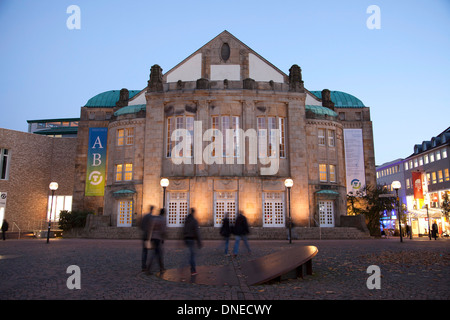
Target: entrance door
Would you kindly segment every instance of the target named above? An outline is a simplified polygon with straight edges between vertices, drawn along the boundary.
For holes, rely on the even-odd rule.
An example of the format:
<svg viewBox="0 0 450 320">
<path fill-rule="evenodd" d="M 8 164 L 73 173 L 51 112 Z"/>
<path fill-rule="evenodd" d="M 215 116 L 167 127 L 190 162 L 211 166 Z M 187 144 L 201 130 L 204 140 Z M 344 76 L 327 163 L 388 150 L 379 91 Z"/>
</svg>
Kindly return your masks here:
<svg viewBox="0 0 450 320">
<path fill-rule="evenodd" d="M 119 201 L 118 206 L 117 226 L 120 227 L 131 227 L 132 223 L 132 217 L 133 205 L 132 200 L 121 200 L 123 201 Z"/>
<path fill-rule="evenodd" d="M 334 227 L 334 212 L 333 201 L 328 201 L 323 200 L 319 201 L 319 219 L 320 227 Z"/>
<path fill-rule="evenodd" d="M 231 225 L 235 223 L 236 215 L 236 192 L 215 192 L 214 218 L 214 227 L 220 227 L 224 218 L 226 213 L 228 213 L 228 217 Z"/>
<path fill-rule="evenodd" d="M 188 192 L 170 192 L 168 195 L 167 209 L 168 207 L 167 222 L 169 227 L 178 227 L 184 225 L 185 219 L 188 213 Z"/>
<path fill-rule="evenodd" d="M 263 212 L 264 220 L 263 227 L 285 227 L 285 222 L 284 215 L 285 217 L 284 208 L 284 193 L 278 192 L 265 192 L 263 201 Z"/>
</svg>

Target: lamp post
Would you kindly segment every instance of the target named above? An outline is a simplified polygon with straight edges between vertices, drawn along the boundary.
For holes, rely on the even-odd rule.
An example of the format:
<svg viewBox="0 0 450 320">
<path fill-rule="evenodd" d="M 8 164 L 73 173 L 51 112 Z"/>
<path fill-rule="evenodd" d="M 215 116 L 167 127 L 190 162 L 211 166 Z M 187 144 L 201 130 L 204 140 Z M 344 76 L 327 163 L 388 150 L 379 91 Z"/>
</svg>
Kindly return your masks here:
<svg viewBox="0 0 450 320">
<path fill-rule="evenodd" d="M 401 183 L 398 181 L 393 181 L 391 185 L 392 189 L 394 189 L 396 192 L 396 197 L 398 213 L 399 226 L 400 238 L 400 242 L 403 242 L 402 232 L 401 223 L 401 215 L 399 203 L 398 190 L 399 189 L 401 188 Z"/>
<path fill-rule="evenodd" d="M 54 195 L 55 192 L 58 188 L 58 183 L 56 182 L 51 182 L 49 185 L 49 189 L 52 191 L 51 206 L 49 215 L 48 220 L 48 226 L 47 239 L 47 243 L 49 243 L 50 232 L 51 226 L 51 217 L 53 209 L 53 205 Z"/>
<path fill-rule="evenodd" d="M 163 178 L 160 180 L 160 184 L 163 189 L 163 208 L 165 209 L 166 190 L 166 186 L 167 188 L 169 184 L 169 180 L 167 178 Z"/>
<path fill-rule="evenodd" d="M 291 179 L 286 179 L 285 182 L 285 187 L 287 188 L 288 192 L 288 219 L 289 237 L 289 241 L 290 245 L 292 243 L 291 224 L 291 213 L 290 194 L 290 190 L 293 185 L 293 180 Z"/>
<path fill-rule="evenodd" d="M 427 213 L 428 229 L 429 240 L 431 240 L 430 224 L 430 221 L 428 207 L 429 207 L 428 204 L 425 204 Z"/>
</svg>

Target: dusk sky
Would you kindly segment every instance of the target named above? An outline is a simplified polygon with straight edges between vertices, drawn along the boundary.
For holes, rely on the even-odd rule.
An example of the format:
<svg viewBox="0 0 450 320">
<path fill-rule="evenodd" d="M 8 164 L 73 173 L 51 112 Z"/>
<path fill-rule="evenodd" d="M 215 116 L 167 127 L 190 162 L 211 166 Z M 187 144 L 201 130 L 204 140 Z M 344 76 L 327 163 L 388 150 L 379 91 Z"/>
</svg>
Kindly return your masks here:
<svg viewBox="0 0 450 320">
<path fill-rule="evenodd" d="M 93 96 L 104 91 L 121 89 L 140 90 L 146 87 L 151 65 L 159 64 L 165 73 L 223 31 L 227 30 L 286 74 L 294 63 L 301 67 L 305 87 L 309 90 L 327 89 L 347 92 L 359 98 L 371 111 L 377 165 L 399 158 L 405 158 L 412 153 L 414 145 L 438 135 L 450 125 L 450 0 L 416 1 L 385 1 L 377 0 L 313 1 L 217 0 L 165 1 L 58 1 L 0 0 L 0 128 L 27 131 L 27 120 L 80 117 L 80 109 Z M 80 29 L 69 29 L 66 22 L 74 12 L 66 13 L 70 4 L 80 7 Z M 379 7 L 379 15 L 366 11 L 371 4 Z M 379 29 L 368 28 L 367 20 L 379 23 Z"/>
</svg>

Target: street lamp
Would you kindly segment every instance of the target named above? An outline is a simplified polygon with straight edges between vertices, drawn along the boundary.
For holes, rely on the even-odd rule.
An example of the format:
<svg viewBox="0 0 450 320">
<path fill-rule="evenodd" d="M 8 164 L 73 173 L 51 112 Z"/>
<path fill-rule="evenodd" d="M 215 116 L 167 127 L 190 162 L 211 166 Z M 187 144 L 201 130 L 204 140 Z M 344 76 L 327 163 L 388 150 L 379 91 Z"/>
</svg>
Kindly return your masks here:
<svg viewBox="0 0 450 320">
<path fill-rule="evenodd" d="M 49 243 L 50 232 L 51 226 L 51 216 L 53 209 L 54 192 L 58 189 L 58 183 L 56 182 L 52 182 L 49 184 L 49 188 L 52 192 L 51 204 L 50 213 L 48 219 L 48 226 L 47 239 L 47 243 Z"/>
<path fill-rule="evenodd" d="M 288 215 L 289 213 L 288 219 L 289 237 L 289 241 L 290 245 L 292 243 L 291 228 L 291 213 L 290 194 L 290 190 L 293 185 L 293 180 L 291 179 L 286 179 L 284 183 L 288 191 L 288 206 L 289 204 L 288 211 Z"/>
<path fill-rule="evenodd" d="M 398 191 L 401 187 L 401 183 L 398 181 L 393 181 L 391 185 L 392 189 L 393 189 L 396 191 L 396 195 L 398 214 L 399 226 L 400 238 L 400 242 L 403 242 L 402 232 L 401 223 L 401 215 L 399 202 Z"/>
<path fill-rule="evenodd" d="M 167 188 L 169 184 L 169 180 L 167 178 L 163 178 L 160 180 L 160 184 L 163 189 L 163 207 L 165 210 L 165 202 L 166 186 Z"/>
</svg>

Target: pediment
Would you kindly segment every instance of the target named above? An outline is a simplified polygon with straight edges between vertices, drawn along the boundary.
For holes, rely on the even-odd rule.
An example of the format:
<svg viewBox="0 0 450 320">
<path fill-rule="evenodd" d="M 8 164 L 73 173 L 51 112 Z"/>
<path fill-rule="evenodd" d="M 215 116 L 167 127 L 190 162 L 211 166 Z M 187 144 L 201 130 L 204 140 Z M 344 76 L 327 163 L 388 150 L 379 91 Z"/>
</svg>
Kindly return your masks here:
<svg viewBox="0 0 450 320">
<path fill-rule="evenodd" d="M 213 81 L 227 80 L 232 81 L 241 81 L 247 78 L 253 79 L 256 81 L 271 81 L 281 83 L 286 83 L 288 78 L 286 74 L 281 71 L 226 30 L 217 36 L 166 73 L 163 77 L 163 82 L 191 81 L 195 81 L 200 78 L 204 78 Z"/>
</svg>

